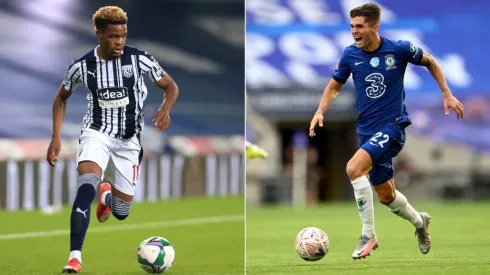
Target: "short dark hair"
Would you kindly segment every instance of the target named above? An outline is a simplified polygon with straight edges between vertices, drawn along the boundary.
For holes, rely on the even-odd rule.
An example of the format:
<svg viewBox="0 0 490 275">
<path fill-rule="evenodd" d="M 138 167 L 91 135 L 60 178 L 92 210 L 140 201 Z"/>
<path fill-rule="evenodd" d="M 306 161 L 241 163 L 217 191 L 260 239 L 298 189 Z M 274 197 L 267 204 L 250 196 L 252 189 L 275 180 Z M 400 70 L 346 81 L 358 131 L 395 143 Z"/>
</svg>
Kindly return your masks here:
<svg viewBox="0 0 490 275">
<path fill-rule="evenodd" d="M 128 20 L 127 14 L 120 7 L 114 6 L 105 6 L 96 11 L 93 16 L 93 22 L 95 26 L 96 30 L 106 31 L 107 25 L 112 24 L 126 24 Z"/>
<path fill-rule="evenodd" d="M 350 11 L 350 16 L 351 18 L 358 17 L 365 17 L 367 22 L 372 25 L 377 24 L 379 24 L 380 20 L 381 13 L 381 9 L 377 4 L 373 3 L 367 3 L 355 8 Z"/>
</svg>

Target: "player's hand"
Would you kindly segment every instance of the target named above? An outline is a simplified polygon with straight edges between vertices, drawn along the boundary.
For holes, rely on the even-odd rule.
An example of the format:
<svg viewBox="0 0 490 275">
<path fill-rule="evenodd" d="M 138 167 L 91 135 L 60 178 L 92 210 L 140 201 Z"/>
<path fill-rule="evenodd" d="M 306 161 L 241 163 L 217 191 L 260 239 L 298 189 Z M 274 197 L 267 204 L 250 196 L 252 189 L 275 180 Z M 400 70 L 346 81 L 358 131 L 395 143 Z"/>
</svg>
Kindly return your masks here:
<svg viewBox="0 0 490 275">
<path fill-rule="evenodd" d="M 444 97 L 444 109 L 446 117 L 448 114 L 449 116 L 449 109 L 452 109 L 457 115 L 457 119 L 461 118 L 461 120 L 464 116 L 464 109 L 463 105 L 457 98 L 452 95 L 449 95 L 451 96 Z"/>
<path fill-rule="evenodd" d="M 61 138 L 59 137 L 53 137 L 48 148 L 47 153 L 47 160 L 50 165 L 54 167 L 58 159 L 59 154 L 61 150 Z"/>
<path fill-rule="evenodd" d="M 170 124 L 171 120 L 169 112 L 165 110 L 160 108 L 156 113 L 153 119 L 153 122 L 159 132 L 167 130 Z"/>
<path fill-rule="evenodd" d="M 316 113 L 313 118 L 310 124 L 309 132 L 309 136 L 312 137 L 313 137 L 317 134 L 315 132 L 315 128 L 318 124 L 319 127 L 323 127 L 323 120 L 324 118 L 322 114 L 318 113 Z"/>
</svg>

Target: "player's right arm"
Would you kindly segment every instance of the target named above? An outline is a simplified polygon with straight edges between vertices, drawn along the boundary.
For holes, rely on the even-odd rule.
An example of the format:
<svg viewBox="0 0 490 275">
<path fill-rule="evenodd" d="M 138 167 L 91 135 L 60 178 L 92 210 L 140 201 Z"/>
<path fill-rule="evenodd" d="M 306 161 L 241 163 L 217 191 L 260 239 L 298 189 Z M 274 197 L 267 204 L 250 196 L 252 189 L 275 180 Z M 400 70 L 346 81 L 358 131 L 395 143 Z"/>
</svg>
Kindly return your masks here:
<svg viewBox="0 0 490 275">
<path fill-rule="evenodd" d="M 332 78 L 324 90 L 319 106 L 310 124 L 309 134 L 311 138 L 316 135 L 314 130 L 317 125 L 323 128 L 323 119 L 324 119 L 323 115 L 329 107 L 339 94 L 343 84 Z"/>
<path fill-rule="evenodd" d="M 64 86 L 62 85 L 61 85 L 54 99 L 52 108 L 53 116 L 53 129 L 52 138 L 60 138 L 61 134 L 61 130 L 64 119 L 66 112 L 67 101 L 69 97 L 70 97 L 72 93 L 70 91 L 66 90 Z"/>
<path fill-rule="evenodd" d="M 59 154 L 61 150 L 61 130 L 65 115 L 66 111 L 67 101 L 80 82 L 81 76 L 79 64 L 72 63 L 69 67 L 65 78 L 63 82 L 59 88 L 53 102 L 52 110 L 53 114 L 53 131 L 51 141 L 47 153 L 47 160 L 50 165 L 55 166 Z"/>
<path fill-rule="evenodd" d="M 310 124 L 309 135 L 312 137 L 316 135 L 314 130 L 317 125 L 321 127 L 323 126 L 323 115 L 334 101 L 337 97 L 340 92 L 343 85 L 346 82 L 350 75 L 350 68 L 348 64 L 345 59 L 345 50 L 333 74 L 331 79 L 324 90 L 320 103 L 316 112 Z"/>
<path fill-rule="evenodd" d="M 327 111 L 329 107 L 336 98 L 340 92 L 343 85 L 343 84 L 332 78 L 324 90 L 318 109 L 317 108 L 316 114 L 318 114 L 322 115 Z"/>
</svg>

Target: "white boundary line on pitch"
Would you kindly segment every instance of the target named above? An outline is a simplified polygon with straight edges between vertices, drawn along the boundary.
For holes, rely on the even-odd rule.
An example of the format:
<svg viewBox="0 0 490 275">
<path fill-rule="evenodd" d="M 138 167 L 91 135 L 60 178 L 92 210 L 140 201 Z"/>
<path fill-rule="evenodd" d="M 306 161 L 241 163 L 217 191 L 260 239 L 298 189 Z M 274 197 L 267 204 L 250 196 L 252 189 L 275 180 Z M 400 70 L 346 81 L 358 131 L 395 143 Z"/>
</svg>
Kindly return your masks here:
<svg viewBox="0 0 490 275">
<path fill-rule="evenodd" d="M 94 233 L 121 231 L 126 231 L 135 229 L 168 227 L 190 225 L 208 224 L 225 222 L 244 221 L 244 215 L 230 215 L 228 216 L 217 216 L 198 218 L 194 218 L 156 222 L 151 222 L 135 224 L 128 224 L 105 226 L 89 228 L 87 232 Z M 7 240 L 31 238 L 68 235 L 71 232 L 68 230 L 54 230 L 50 231 L 17 233 L 9 234 L 0 234 L 0 240 Z"/>
</svg>

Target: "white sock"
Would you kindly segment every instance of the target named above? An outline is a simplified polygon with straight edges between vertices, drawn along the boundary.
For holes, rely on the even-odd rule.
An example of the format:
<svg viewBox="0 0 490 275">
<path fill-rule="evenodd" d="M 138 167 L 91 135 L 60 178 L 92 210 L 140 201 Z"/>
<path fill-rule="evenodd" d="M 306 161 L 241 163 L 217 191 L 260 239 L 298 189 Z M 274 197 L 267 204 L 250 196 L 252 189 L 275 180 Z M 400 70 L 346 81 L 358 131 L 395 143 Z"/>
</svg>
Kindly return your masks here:
<svg viewBox="0 0 490 275">
<path fill-rule="evenodd" d="M 401 217 L 406 220 L 410 221 L 416 228 L 420 228 L 423 226 L 423 222 L 422 218 L 418 212 L 410 205 L 407 199 L 402 193 L 397 190 L 395 190 L 396 196 L 394 201 L 388 206 L 394 214 L 395 214 Z"/>
<path fill-rule="evenodd" d="M 76 250 L 70 252 L 69 260 L 73 258 L 79 259 L 77 260 L 81 263 L 82 263 L 81 252 L 82 251 Z"/>
<path fill-rule="evenodd" d="M 372 238 L 375 237 L 374 218 L 373 195 L 370 183 L 366 175 L 356 179 L 351 182 L 353 186 L 359 212 L 360 217 L 363 223 L 362 234 Z"/>
</svg>

